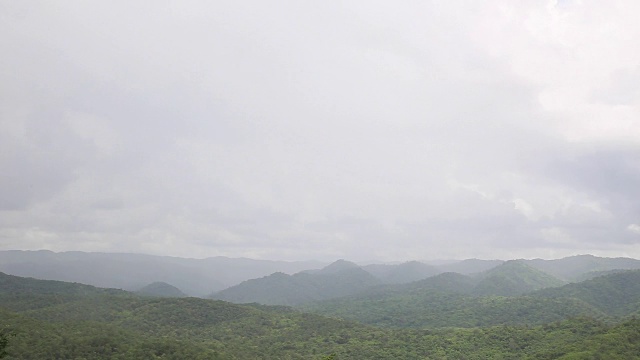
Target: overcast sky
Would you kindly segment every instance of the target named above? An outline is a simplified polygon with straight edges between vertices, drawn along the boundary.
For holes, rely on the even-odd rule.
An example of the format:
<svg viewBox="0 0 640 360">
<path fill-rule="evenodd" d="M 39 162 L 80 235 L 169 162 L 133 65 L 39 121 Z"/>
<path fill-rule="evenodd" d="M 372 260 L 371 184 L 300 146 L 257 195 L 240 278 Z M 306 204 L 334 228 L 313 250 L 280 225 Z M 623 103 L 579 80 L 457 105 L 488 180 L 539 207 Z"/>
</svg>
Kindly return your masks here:
<svg viewBox="0 0 640 360">
<path fill-rule="evenodd" d="M 556 258 L 577 254 L 640 257 L 640 2 L 635 0 L 339 1 L 171 1 L 72 1 L 0 0 L 0 250 L 33 249 L 131 252 L 199 258 L 218 255 L 270 259 L 312 259 L 391 260 L 469 258 Z"/>
</svg>

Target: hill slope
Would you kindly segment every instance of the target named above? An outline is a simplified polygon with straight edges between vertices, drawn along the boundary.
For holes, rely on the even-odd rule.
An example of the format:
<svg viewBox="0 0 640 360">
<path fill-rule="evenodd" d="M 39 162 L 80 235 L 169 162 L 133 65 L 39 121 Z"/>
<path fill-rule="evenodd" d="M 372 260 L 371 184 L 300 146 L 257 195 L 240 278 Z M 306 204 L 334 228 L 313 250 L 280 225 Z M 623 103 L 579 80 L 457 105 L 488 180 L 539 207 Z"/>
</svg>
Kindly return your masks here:
<svg viewBox="0 0 640 360">
<path fill-rule="evenodd" d="M 541 324 L 577 316 L 606 317 L 603 312 L 579 299 L 563 298 L 545 298 L 525 296 L 508 297 L 500 296 L 475 296 L 477 279 L 456 273 L 444 273 L 436 276 L 409 284 L 378 287 L 349 296 L 301 305 L 301 309 L 328 316 L 335 316 L 378 326 L 427 328 L 450 327 L 466 327 L 489 326 L 504 324 L 518 325 L 529 324 Z"/>
<path fill-rule="evenodd" d="M 467 260 L 457 261 L 453 263 L 442 265 L 436 267 L 442 272 L 454 272 L 466 275 L 474 274 L 486 271 L 495 267 L 503 263 L 503 260 L 492 260 L 470 259 L 465 259 Z"/>
<path fill-rule="evenodd" d="M 478 275 L 479 280 L 474 289 L 474 293 L 478 295 L 489 295 L 514 296 L 523 294 L 544 288 L 560 286 L 564 284 L 561 280 L 525 264 L 523 261 L 511 260 Z"/>
<path fill-rule="evenodd" d="M 578 283 L 573 283 L 557 288 L 543 289 L 532 294 L 532 296 L 551 299 L 568 298 L 578 299 L 594 307 L 607 314 L 614 316 L 623 316 L 631 314 L 640 310 L 640 270 L 627 270 L 629 271 L 618 272 L 598 277 Z"/>
<path fill-rule="evenodd" d="M 0 251 L 0 271 L 13 275 L 43 279 L 83 283 L 106 288 L 118 288 L 134 291 L 154 282 L 164 282 L 175 285 L 190 296 L 205 296 L 214 291 L 218 291 L 246 280 L 264 276 L 275 272 L 294 273 L 307 269 L 325 265 L 319 262 L 291 262 L 219 257 L 200 259 L 190 259 L 173 257 L 120 253 L 55 252 L 47 251 L 17 251 Z"/>
<path fill-rule="evenodd" d="M 331 264 L 326 268 L 314 273 L 303 272 L 292 275 L 277 273 L 258 279 L 253 279 L 211 295 L 211 298 L 238 303 L 257 303 L 271 305 L 296 305 L 308 302 L 349 295 L 376 285 L 380 284 L 379 280 L 361 268 L 351 266 L 340 261 L 338 264 Z"/>
<path fill-rule="evenodd" d="M 137 294 L 145 296 L 160 297 L 188 297 L 181 290 L 174 286 L 164 282 L 154 282 L 136 291 Z"/>
<path fill-rule="evenodd" d="M 540 270 L 562 279 L 569 281 L 574 281 L 582 279 L 590 273 L 594 273 L 605 272 L 615 270 L 627 270 L 640 269 L 640 260 L 628 258 L 608 258 L 598 257 L 591 255 L 579 255 L 553 260 L 544 260 L 540 259 L 528 260 L 522 260 L 527 264 Z"/>
<path fill-rule="evenodd" d="M 462 359 L 486 359 L 490 358 L 517 359 L 585 358 L 632 359 L 640 352 L 640 320 L 634 319 L 612 326 L 588 319 L 578 319 L 534 327 L 498 327 L 475 329 L 417 330 L 400 330 L 382 329 L 295 311 L 282 307 L 234 305 L 226 302 L 192 298 L 149 298 L 114 296 L 108 291 L 73 294 L 69 298 L 55 300 L 65 288 L 76 289 L 76 284 L 55 284 L 25 279 L 26 285 L 20 285 L 21 279 L 12 278 L 0 285 L 0 292 L 7 294 L 7 289 L 28 288 L 30 294 L 47 297 L 51 300 L 48 306 L 24 311 L 7 311 L 4 300 L 0 297 L 0 323 L 17 335 L 9 339 L 9 359 L 45 359 L 52 358 L 96 360 L 101 359 L 264 359 L 326 359 L 330 353 L 337 359 Z M 53 294 L 47 287 L 56 288 Z"/>
<path fill-rule="evenodd" d="M 411 261 L 396 265 L 389 265 L 375 264 L 364 266 L 362 268 L 378 278 L 384 283 L 395 284 L 409 283 L 430 277 L 438 274 L 442 272 L 436 267 L 417 261 Z"/>
</svg>

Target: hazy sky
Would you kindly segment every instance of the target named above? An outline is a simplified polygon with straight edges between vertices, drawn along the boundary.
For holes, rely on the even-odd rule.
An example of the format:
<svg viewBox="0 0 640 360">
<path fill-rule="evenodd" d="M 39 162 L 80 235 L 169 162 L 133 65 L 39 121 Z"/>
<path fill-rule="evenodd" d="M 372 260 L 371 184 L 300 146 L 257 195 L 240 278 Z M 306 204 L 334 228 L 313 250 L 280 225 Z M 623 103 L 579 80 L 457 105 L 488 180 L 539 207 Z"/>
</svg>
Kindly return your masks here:
<svg viewBox="0 0 640 360">
<path fill-rule="evenodd" d="M 640 257 L 640 2 L 635 0 L 337 1 L 72 1 L 0 0 L 0 249 L 39 249 L 145 253 L 190 257 L 224 256 L 276 259 L 406 259 L 556 257 L 577 254 Z"/>
</svg>

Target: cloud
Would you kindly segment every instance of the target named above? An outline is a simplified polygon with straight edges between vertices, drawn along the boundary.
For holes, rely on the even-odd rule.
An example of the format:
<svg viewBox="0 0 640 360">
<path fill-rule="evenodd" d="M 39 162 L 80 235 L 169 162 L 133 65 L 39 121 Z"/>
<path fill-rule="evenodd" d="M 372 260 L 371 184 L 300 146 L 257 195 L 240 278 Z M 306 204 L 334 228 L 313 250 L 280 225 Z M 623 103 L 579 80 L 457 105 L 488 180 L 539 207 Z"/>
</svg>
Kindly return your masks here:
<svg viewBox="0 0 640 360">
<path fill-rule="evenodd" d="M 7 1 L 0 17 L 0 41 L 8 55 L 0 58 L 0 165 L 5 176 L 0 177 L 0 240 L 2 248 L 73 250 L 130 251 L 198 257 L 220 255 L 272 258 L 333 258 L 368 259 L 557 256 L 588 252 L 640 256 L 629 224 L 637 223 L 640 137 L 639 108 L 634 83 L 640 52 L 635 2 L 620 1 L 604 5 L 594 1 L 518 2 L 494 0 L 480 4 L 452 1 L 444 3 L 324 2 L 309 5 L 296 2 L 113 2 L 106 5 L 76 1 L 61 3 Z"/>
</svg>

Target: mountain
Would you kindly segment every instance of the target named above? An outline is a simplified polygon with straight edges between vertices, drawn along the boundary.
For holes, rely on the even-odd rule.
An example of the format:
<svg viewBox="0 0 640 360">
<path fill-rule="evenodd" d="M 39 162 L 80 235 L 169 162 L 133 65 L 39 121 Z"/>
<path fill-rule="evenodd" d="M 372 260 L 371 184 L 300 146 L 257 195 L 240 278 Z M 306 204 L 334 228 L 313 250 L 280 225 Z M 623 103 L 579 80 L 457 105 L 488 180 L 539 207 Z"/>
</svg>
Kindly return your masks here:
<svg viewBox="0 0 640 360">
<path fill-rule="evenodd" d="M 373 264 L 361 267 L 378 278 L 384 283 L 395 284 L 409 283 L 415 281 L 427 278 L 442 273 L 439 269 L 433 266 L 417 261 L 411 261 L 396 265 L 378 264 Z"/>
<path fill-rule="evenodd" d="M 10 274 L 41 279 L 77 282 L 107 288 L 118 288 L 134 291 L 154 282 L 164 282 L 175 285 L 190 296 L 205 296 L 214 291 L 218 291 L 246 280 L 264 276 L 275 272 L 294 273 L 307 269 L 322 266 L 320 262 L 288 262 L 219 257 L 200 259 L 194 259 L 136 254 L 70 252 L 57 253 L 49 251 L 0 251 L 0 271 Z"/>
<path fill-rule="evenodd" d="M 555 288 L 543 289 L 532 294 L 535 297 L 556 299 L 565 298 L 577 299 L 587 303 L 605 313 L 612 316 L 624 316 L 635 313 L 640 310 L 640 270 L 628 270 L 598 277 L 578 283 L 572 283 L 561 287 Z"/>
<path fill-rule="evenodd" d="M 408 284 L 404 288 L 410 291 L 414 291 L 418 290 L 423 291 L 427 291 L 427 290 L 447 293 L 472 294 L 475 287 L 475 281 L 472 277 L 460 274 L 459 273 L 447 272 L 425 279 Z"/>
<path fill-rule="evenodd" d="M 0 304 L 7 309 L 15 311 L 23 311 L 43 308 L 80 298 L 98 297 L 107 295 L 114 297 L 128 297 L 132 295 L 125 291 L 117 289 L 105 289 L 83 284 L 49 280 L 43 280 L 21 277 L 10 275 L 0 272 Z"/>
<path fill-rule="evenodd" d="M 482 295 L 516 296 L 543 288 L 560 286 L 564 284 L 562 281 L 548 274 L 534 268 L 521 261 L 516 260 L 512 260 L 479 274 L 477 277 L 479 281 L 475 284 L 474 294 Z"/>
<path fill-rule="evenodd" d="M 340 259 L 315 272 L 315 274 L 333 274 L 341 272 L 347 270 L 359 268 L 359 266 L 353 262 L 347 261 L 343 259 Z"/>
<path fill-rule="evenodd" d="M 509 261 L 474 276 L 469 276 L 456 273 L 444 273 L 422 280 L 400 285 L 390 285 L 373 288 L 349 296 L 302 305 L 301 309 L 328 316 L 335 316 L 380 326 L 405 327 L 462 327 L 489 326 L 501 324 L 539 324 L 580 315 L 603 317 L 605 314 L 592 306 L 578 299 L 566 298 L 538 298 L 518 296 L 545 287 L 562 285 L 562 281 L 518 261 Z"/>
<path fill-rule="evenodd" d="M 187 295 L 174 286 L 164 282 L 154 282 L 136 291 L 137 294 L 145 296 L 160 297 L 187 297 Z"/>
<path fill-rule="evenodd" d="M 124 292 L 119 290 L 99 289 L 82 285 L 20 278 L 0 274 L 0 295 L 10 295 L 19 290 L 28 295 L 48 299 L 38 308 L 23 306 L 23 310 L 13 310 L 11 297 L 0 296 L 0 322 L 4 328 L 0 334 L 0 350 L 7 350 L 9 359 L 121 359 L 125 360 L 144 359 L 346 359 L 498 359 L 582 359 L 586 358 L 635 359 L 640 351 L 640 320 L 632 319 L 610 324 L 584 317 L 536 326 L 538 319 L 523 326 L 498 326 L 469 329 L 450 328 L 466 319 L 479 323 L 503 323 L 515 315 L 521 319 L 539 307 L 547 308 L 547 313 L 553 313 L 560 299 L 533 299 L 532 306 L 515 306 L 511 303 L 515 298 L 476 298 L 484 302 L 484 319 L 471 307 L 459 307 L 460 311 L 445 311 L 444 315 L 453 315 L 447 329 L 400 329 L 378 328 L 353 322 L 295 311 L 289 308 L 257 305 L 238 305 L 220 301 L 195 298 L 156 298 L 116 295 Z M 413 321 L 412 316 L 419 316 L 418 320 L 440 315 L 436 312 L 406 313 L 402 303 L 396 303 L 395 310 L 402 320 Z M 448 302 L 440 302 L 445 306 L 456 305 L 455 297 Z M 446 274 L 432 285 L 451 276 Z M 7 337 L 5 331 L 16 335 Z M 416 323 L 406 322 L 407 327 Z M 7 347 L 1 346 L 6 341 Z"/>
<path fill-rule="evenodd" d="M 14 276 L 0 272 L 0 296 L 11 296 L 24 295 L 28 296 L 37 295 L 88 295 L 103 294 L 120 295 L 129 294 L 125 291 L 114 289 L 107 289 L 99 288 L 89 285 L 50 280 L 44 280 Z"/>
<path fill-rule="evenodd" d="M 595 275 L 599 273 L 616 270 L 627 270 L 640 269 L 640 260 L 628 258 L 608 258 L 598 257 L 591 255 L 580 255 L 551 260 L 536 259 L 523 261 L 529 265 L 554 276 L 567 281 L 578 281 L 590 276 L 589 274 Z"/>
<path fill-rule="evenodd" d="M 330 272 L 349 267 L 356 268 L 356 264 L 344 260 L 334 263 L 333 267 L 320 270 L 307 270 L 320 268 L 327 263 L 309 261 L 303 262 L 291 262 L 219 257 L 200 259 L 188 259 L 175 257 L 129 254 L 35 251 L 0 251 L 0 271 L 14 275 L 44 279 L 83 283 L 106 288 L 118 288 L 130 291 L 135 291 L 154 282 L 164 282 L 176 286 L 187 295 L 205 297 L 209 294 L 237 285 L 244 281 L 263 277 L 278 272 L 289 274 L 295 274 L 306 270 L 310 274 L 321 271 Z M 440 263 L 436 266 L 414 261 L 395 265 L 376 264 L 362 267 L 385 283 L 405 283 L 426 278 L 442 272 L 457 272 L 463 274 L 473 274 L 483 272 L 502 264 L 503 260 L 489 260 L 470 259 L 451 263 Z M 582 255 L 556 260 L 520 260 L 528 265 L 565 281 L 578 281 L 610 271 L 640 268 L 640 260 L 625 258 L 601 258 L 589 255 Z"/>
<path fill-rule="evenodd" d="M 624 272 L 629 270 L 621 269 L 614 269 L 614 270 L 592 271 L 582 274 L 573 278 L 572 282 L 576 282 L 576 283 L 592 279 L 598 277 L 602 276 L 607 275 Z"/>
<path fill-rule="evenodd" d="M 454 272 L 467 275 L 472 274 L 483 272 L 495 267 L 503 263 L 503 260 L 491 260 L 469 259 L 458 261 L 453 263 L 445 264 L 436 267 L 442 272 Z"/>
<path fill-rule="evenodd" d="M 579 299 L 565 298 L 546 298 L 526 296 L 507 297 L 494 295 L 486 296 L 479 296 L 476 289 L 479 280 L 472 277 L 456 273 L 443 273 L 430 278 L 408 284 L 382 286 L 368 289 L 350 296 L 304 304 L 300 306 L 302 310 L 333 317 L 338 317 L 377 326 L 410 328 L 469 327 L 507 325 L 541 324 L 578 316 L 606 317 L 603 312 Z"/>
<path fill-rule="evenodd" d="M 258 279 L 248 280 L 242 283 L 211 295 L 211 298 L 238 303 L 256 303 L 272 305 L 296 305 L 308 302 L 349 295 L 376 285 L 380 284 L 380 280 L 354 264 L 343 260 L 339 260 L 314 273 L 302 272 L 291 275 L 277 273 Z"/>
</svg>

